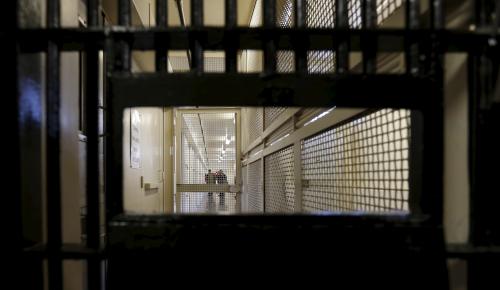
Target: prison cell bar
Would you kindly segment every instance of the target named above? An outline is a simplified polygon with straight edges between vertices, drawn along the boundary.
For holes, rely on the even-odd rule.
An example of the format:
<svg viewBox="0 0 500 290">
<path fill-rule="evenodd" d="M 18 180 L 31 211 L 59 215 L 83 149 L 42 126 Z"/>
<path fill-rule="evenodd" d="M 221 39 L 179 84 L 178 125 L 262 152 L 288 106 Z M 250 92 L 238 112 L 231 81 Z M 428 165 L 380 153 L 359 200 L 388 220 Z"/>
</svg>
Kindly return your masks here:
<svg viewBox="0 0 500 290">
<path fill-rule="evenodd" d="M 237 73 L 237 48 L 234 42 L 234 37 L 229 37 L 230 41 L 225 42 L 226 51 L 225 49 L 225 61 L 226 73 Z M 225 27 L 229 29 L 233 29 L 237 27 L 237 0 L 225 0 Z"/>
<path fill-rule="evenodd" d="M 48 204 L 49 208 L 57 209 L 54 211 L 49 211 L 49 244 L 51 248 L 60 243 L 60 189 L 58 184 L 60 183 L 60 171 L 59 167 L 52 157 L 58 158 L 59 150 L 58 140 L 59 126 L 57 118 L 59 108 L 58 104 L 59 100 L 58 84 L 59 70 L 57 69 L 59 62 L 59 52 L 58 43 L 53 42 L 57 37 L 49 39 L 47 65 L 48 72 L 47 81 L 48 113 L 48 125 L 49 131 L 48 154 L 49 159 L 48 170 L 50 174 L 48 178 Z M 57 27 L 57 13 L 53 12 L 58 10 L 58 6 L 55 1 L 49 1 L 48 5 L 48 15 L 49 27 L 53 28 Z M 130 18 L 130 4 L 123 4 L 129 1 L 121 1 L 120 2 L 120 10 L 126 13 L 120 13 L 120 25 L 129 25 L 128 21 L 122 21 L 123 19 Z M 130 64 L 126 64 L 130 61 L 130 46 L 125 43 L 122 53 L 122 69 L 126 71 L 130 69 Z M 56 282 L 61 276 L 57 264 L 52 264 L 50 278 L 55 289 L 61 288 Z M 442 1 L 435 1 L 431 7 L 438 7 Z M 370 55 L 365 60 L 369 65 Z M 439 17 L 440 13 L 438 11 L 435 16 Z M 372 70 L 365 68 L 365 72 Z M 435 157 L 439 157 L 439 155 L 431 154 Z M 364 52 L 368 55 L 369 49 Z M 435 21 L 430 23 L 437 23 Z"/>
<path fill-rule="evenodd" d="M 47 243 L 49 251 L 58 252 L 62 244 L 61 205 L 61 193 L 60 142 L 60 55 L 58 43 L 50 40 L 47 48 L 46 79 L 47 136 L 46 163 L 47 169 L 46 173 L 47 183 L 47 220 L 48 224 L 47 231 Z M 48 283 L 50 289 L 62 290 L 62 260 L 52 256 L 48 261 Z M 47 28 L 58 28 L 60 25 L 60 4 L 58 0 L 47 0 Z"/>
<path fill-rule="evenodd" d="M 377 39 L 373 37 L 366 37 L 361 44 L 363 49 L 362 53 L 363 63 L 363 73 L 370 74 L 376 73 L 376 61 L 377 49 L 376 43 Z M 367 30 L 375 28 L 377 23 L 376 4 L 376 0 L 363 0 L 362 11 L 362 28 Z"/>
<path fill-rule="evenodd" d="M 167 38 L 156 39 L 159 47 L 156 49 L 155 60 L 156 72 L 168 72 L 168 52 L 165 45 Z M 156 27 L 166 28 L 168 25 L 168 21 L 167 17 L 168 13 L 168 5 L 167 0 L 156 0 Z"/>
<path fill-rule="evenodd" d="M 294 44 L 296 48 L 295 53 L 295 67 L 296 65 L 295 71 L 299 74 L 307 74 L 307 52 L 305 43 L 305 37 L 304 39 L 301 34 L 300 36 L 296 38 Z M 307 11 L 306 0 L 296 0 L 295 5 L 295 23 L 296 29 L 301 30 L 306 28 L 306 19 Z"/>
<path fill-rule="evenodd" d="M 336 67 L 336 72 L 340 74 L 347 72 L 349 69 L 349 58 L 348 43 L 342 39 L 338 43 L 337 53 L 336 58 L 337 56 Z M 336 16 L 336 21 L 335 26 L 339 29 L 349 29 L 348 8 L 348 0 L 336 0 L 336 10 L 335 8 Z"/>
<path fill-rule="evenodd" d="M 99 142 L 99 51 L 97 47 L 94 43 L 89 43 L 86 49 L 86 55 L 85 90 L 86 96 L 85 103 L 87 147 L 86 145 L 86 159 L 86 229 L 87 247 L 90 249 L 99 250 L 100 246 L 100 185 Z M 100 267 L 101 263 L 100 259 L 89 258 L 87 265 L 88 285 L 89 289 L 100 289 L 101 283 L 101 271 Z M 87 3 L 87 28 L 94 28 L 100 26 L 100 8 L 101 4 L 99 0 L 89 0 Z"/>
</svg>

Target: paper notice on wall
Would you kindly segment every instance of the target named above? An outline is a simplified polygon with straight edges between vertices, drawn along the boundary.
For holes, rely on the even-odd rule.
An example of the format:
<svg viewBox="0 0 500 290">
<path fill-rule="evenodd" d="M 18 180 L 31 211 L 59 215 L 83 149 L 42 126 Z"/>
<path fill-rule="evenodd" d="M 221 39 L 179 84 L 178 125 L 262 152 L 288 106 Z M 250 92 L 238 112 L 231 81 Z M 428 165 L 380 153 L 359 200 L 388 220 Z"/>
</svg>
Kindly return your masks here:
<svg viewBox="0 0 500 290">
<path fill-rule="evenodd" d="M 140 127 L 141 129 L 141 116 L 138 110 L 131 110 L 131 124 L 130 129 L 131 127 L 130 150 L 130 164 L 131 168 L 141 168 L 141 155 L 140 138 L 141 132 Z"/>
</svg>

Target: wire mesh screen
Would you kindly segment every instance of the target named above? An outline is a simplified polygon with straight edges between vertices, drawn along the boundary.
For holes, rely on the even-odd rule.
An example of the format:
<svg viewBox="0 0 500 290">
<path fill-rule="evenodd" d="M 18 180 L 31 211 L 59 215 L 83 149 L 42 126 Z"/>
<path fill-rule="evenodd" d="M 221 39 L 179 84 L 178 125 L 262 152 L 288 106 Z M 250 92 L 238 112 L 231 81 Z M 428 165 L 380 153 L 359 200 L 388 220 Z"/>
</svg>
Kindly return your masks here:
<svg viewBox="0 0 500 290">
<path fill-rule="evenodd" d="M 307 0 L 306 3 L 307 15 L 306 20 L 306 24 L 308 27 L 319 28 L 330 28 L 334 26 L 335 20 L 335 0 Z"/>
<path fill-rule="evenodd" d="M 170 64 L 172 68 L 173 72 L 188 72 L 190 69 L 190 65 L 189 60 L 187 54 L 184 56 L 170 56 L 169 59 Z"/>
<path fill-rule="evenodd" d="M 249 139 L 249 143 L 251 143 L 257 139 L 262 134 L 263 130 L 263 112 L 262 108 L 250 108 L 249 110 L 248 127 L 247 127 Z"/>
<path fill-rule="evenodd" d="M 225 72 L 225 57 L 209 56 L 204 56 L 204 71 L 208 73 L 221 73 Z M 169 61 L 172 68 L 173 72 L 177 72 L 181 73 L 190 71 L 190 64 L 187 53 L 185 56 L 170 56 Z"/>
<path fill-rule="evenodd" d="M 349 1 L 348 2 L 348 19 L 349 27 L 354 28 L 361 28 L 362 24 L 361 6 L 362 0 L 351 0 Z"/>
<path fill-rule="evenodd" d="M 265 128 L 268 128 L 286 109 L 286 107 L 265 107 L 264 110 L 264 120 Z"/>
<path fill-rule="evenodd" d="M 313 28 L 331 28 L 335 26 L 336 12 L 334 0 L 306 0 L 306 26 Z M 335 51 L 330 51 L 310 51 L 307 56 L 308 70 L 309 73 L 333 73 L 335 64 Z M 294 24 L 294 0 L 285 0 L 279 2 L 277 22 L 278 27 L 292 27 Z M 377 23 L 380 24 L 385 20 L 398 8 L 402 5 L 402 0 L 377 0 L 377 7 L 376 11 L 377 15 Z M 295 71 L 295 66 L 294 53 L 291 51 L 277 51 L 277 71 L 280 73 L 289 73 Z M 362 0 L 350 0 L 348 3 L 348 21 L 350 28 L 361 28 L 362 24 L 361 6 Z"/>
<path fill-rule="evenodd" d="M 401 211 L 405 212 L 409 211 L 408 202 L 409 187 L 408 182 L 408 151 L 410 140 L 410 111 L 385 109 L 370 114 L 302 141 L 302 161 L 303 207 L 304 211 L 362 211 L 367 212 Z"/>
<path fill-rule="evenodd" d="M 180 199 L 177 212 L 185 214 L 190 213 L 202 213 L 233 214 L 240 213 L 241 211 L 240 195 L 236 193 L 219 193 L 215 192 L 211 193 L 201 192 L 183 192 L 179 193 Z"/>
<path fill-rule="evenodd" d="M 377 10 L 376 8 L 377 14 L 377 20 L 378 24 L 382 23 L 385 20 L 398 8 L 401 7 L 403 0 L 377 0 Z"/>
<path fill-rule="evenodd" d="M 210 73 L 224 73 L 225 71 L 225 58 L 223 57 L 209 57 L 205 56 L 204 61 L 204 71 Z"/>
<path fill-rule="evenodd" d="M 263 191 L 262 161 L 260 159 L 248 165 L 248 185 L 247 189 L 248 205 L 248 212 L 263 212 L 264 208 Z"/>
<path fill-rule="evenodd" d="M 293 147 L 288 147 L 265 157 L 265 212 L 275 213 L 294 212 L 295 196 L 295 186 L 293 152 Z"/>
<path fill-rule="evenodd" d="M 235 184 L 236 166 L 236 156 L 235 113 L 182 113 L 182 142 L 181 151 L 182 180 L 184 184 Z"/>
<path fill-rule="evenodd" d="M 272 146 L 287 137 L 293 132 L 294 128 L 294 126 L 293 119 L 290 119 L 282 125 L 275 131 L 267 137 L 266 142 L 266 146 Z"/>
</svg>

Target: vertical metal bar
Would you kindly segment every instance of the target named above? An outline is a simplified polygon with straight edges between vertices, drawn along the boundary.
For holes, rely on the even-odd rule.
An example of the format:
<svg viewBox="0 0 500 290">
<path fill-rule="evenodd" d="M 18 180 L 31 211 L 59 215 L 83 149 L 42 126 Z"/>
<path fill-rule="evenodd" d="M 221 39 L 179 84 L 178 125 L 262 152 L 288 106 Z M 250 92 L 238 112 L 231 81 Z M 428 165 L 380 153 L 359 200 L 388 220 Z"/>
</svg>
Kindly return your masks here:
<svg viewBox="0 0 500 290">
<path fill-rule="evenodd" d="M 495 80 L 497 79 L 499 62 L 498 52 L 492 51 L 480 51 L 469 54 L 469 68 L 468 72 L 469 80 L 469 159 L 470 185 L 470 227 L 469 242 L 475 246 L 485 246 L 500 245 L 500 233 L 496 211 L 496 207 L 500 201 L 497 188 L 498 171 L 492 170 L 500 161 L 500 154 L 498 150 L 500 143 L 498 132 L 500 128 L 500 105 L 492 98 L 495 88 Z M 484 289 L 486 284 L 498 288 L 500 282 L 490 269 L 496 269 L 492 264 L 493 260 L 471 260 L 468 265 L 468 289 L 474 290 L 479 289 Z"/>
<path fill-rule="evenodd" d="M 115 99 L 111 82 L 106 82 L 106 135 L 107 133 L 105 152 L 105 161 L 106 211 L 107 231 L 109 231 L 108 225 L 115 215 L 123 213 L 122 169 L 123 171 L 121 157 L 123 153 L 120 146 L 123 131 L 120 131 L 122 126 L 122 119 L 116 120 L 123 116 L 123 112 L 117 111 L 114 105 Z M 130 71 L 131 57 L 130 47 L 126 40 L 107 38 L 105 43 L 107 64 L 106 65 L 106 75 L 108 76 L 116 71 Z M 119 0 L 119 11 L 120 15 L 119 24 L 125 26 L 129 26 L 131 22 L 130 13 L 130 0 Z"/>
<path fill-rule="evenodd" d="M 295 59 L 296 68 L 296 72 L 300 74 L 307 74 L 307 51 L 305 47 L 305 40 L 303 37 L 299 37 L 296 42 Z M 295 18 L 296 28 L 299 30 L 306 28 L 306 19 L 307 11 L 306 0 L 295 0 Z"/>
<path fill-rule="evenodd" d="M 227 48 L 225 52 L 225 57 L 226 61 L 225 64 L 227 73 L 237 73 L 237 49 L 234 44 L 236 39 L 229 33 L 228 38 Z M 237 0 L 225 0 L 225 25 L 226 29 L 232 29 L 236 28 L 237 24 Z"/>
<path fill-rule="evenodd" d="M 100 17 L 101 5 L 100 0 L 87 0 L 87 26 L 90 27 L 96 27 L 100 25 Z"/>
<path fill-rule="evenodd" d="M 130 71 L 131 67 L 131 51 L 130 44 L 126 40 L 120 39 L 118 42 L 120 53 L 119 57 L 116 64 L 118 69 L 124 71 Z M 119 0 L 119 5 L 118 9 L 119 17 L 119 25 L 124 26 L 131 26 L 131 5 L 130 0 Z"/>
<path fill-rule="evenodd" d="M 49 40 L 47 49 L 46 80 L 46 98 L 47 137 L 46 141 L 47 151 L 46 168 L 47 216 L 48 223 L 47 232 L 47 243 L 49 250 L 54 256 L 49 257 L 48 264 L 49 289 L 62 289 L 62 261 L 54 254 L 61 249 L 62 241 L 61 206 L 60 141 L 60 53 L 58 43 Z M 47 28 L 58 28 L 60 25 L 60 5 L 59 0 L 48 0 L 47 5 Z"/>
<path fill-rule="evenodd" d="M 225 0 L 225 24 L 226 28 L 235 28 L 237 25 L 237 1 L 235 0 Z"/>
<path fill-rule="evenodd" d="M 363 72 L 365 73 L 372 74 L 376 72 L 376 51 L 377 47 L 376 42 L 379 40 L 376 38 L 365 36 L 362 42 L 363 50 L 362 48 L 363 60 Z M 376 28 L 377 23 L 376 0 L 364 0 L 363 3 L 362 14 L 363 28 L 368 30 Z"/>
<path fill-rule="evenodd" d="M 406 37 L 406 50 L 405 54 L 406 58 L 406 69 L 408 74 L 414 75 L 419 73 L 419 48 L 413 39 Z M 420 0 L 407 0 L 405 9 L 406 13 L 406 19 L 405 30 L 410 31 L 418 29 L 420 25 Z"/>
<path fill-rule="evenodd" d="M 443 0 L 430 0 L 430 11 L 431 15 L 430 22 L 431 20 L 430 27 L 432 29 L 443 29 L 445 20 L 444 17 L 443 4 Z"/>
<path fill-rule="evenodd" d="M 4 59 L 2 70 L 3 82 L 4 86 L 3 97 L 5 108 L 10 108 L 2 114 L 3 124 L 9 124 L 5 128 L 5 136 L 11 136 L 9 142 L 4 143 L 4 149 L 9 155 L 9 161 L 13 161 L 3 175 L 4 185 L 4 191 L 10 193 L 5 195 L 4 204 L 6 204 L 7 216 L 9 216 L 9 221 L 5 223 L 5 233 L 6 247 L 12 255 L 7 254 L 7 261 L 6 265 L 10 265 L 6 281 L 2 282 L 7 285 L 11 282 L 19 285 L 20 280 L 26 275 L 26 268 L 20 263 L 21 259 L 23 243 L 22 213 L 21 170 L 20 142 L 19 105 L 19 89 L 18 84 L 19 78 L 18 61 L 19 57 L 18 48 L 18 44 L 15 38 L 18 28 L 18 1 L 6 1 L 2 6 L 0 13 L 0 40 L 3 44 L 0 47 L 0 52 Z M 12 216 L 8 215 L 13 212 Z"/>
<path fill-rule="evenodd" d="M 348 43 L 344 39 L 340 39 L 337 48 L 337 56 L 336 69 L 337 73 L 346 73 L 349 69 L 349 58 Z M 336 0 L 336 20 L 335 25 L 337 29 L 349 29 L 348 16 L 348 4 L 347 0 Z"/>
<path fill-rule="evenodd" d="M 422 112 L 416 110 L 412 110 L 410 120 L 410 136 L 409 145 L 410 143 L 409 152 L 409 205 L 410 213 L 414 215 L 418 215 L 422 213 L 421 198 L 423 187 L 423 180 L 422 176 L 423 172 L 424 141 L 423 115 Z"/>
<path fill-rule="evenodd" d="M 268 33 L 266 33 L 264 47 L 264 70 L 265 74 L 274 74 L 276 71 L 276 47 L 273 36 L 273 33 L 268 31 Z M 268 0 L 263 2 L 264 14 L 264 28 L 268 29 L 272 29 L 276 27 L 276 0 Z"/>
<path fill-rule="evenodd" d="M 491 12 L 488 8 L 488 2 L 490 2 L 490 0 L 476 0 L 478 1 L 474 1 L 475 5 L 475 25 L 478 27 L 482 27 L 486 26 L 491 23 L 490 22 L 489 13 Z"/>
<path fill-rule="evenodd" d="M 166 47 L 166 39 L 161 38 L 158 42 L 159 46 L 156 51 L 156 58 L 155 63 L 157 72 L 167 72 L 168 68 L 168 53 Z M 156 26 L 159 27 L 164 28 L 168 26 L 167 15 L 167 8 L 168 10 L 167 0 L 156 0 Z"/>
<path fill-rule="evenodd" d="M 87 137 L 86 168 L 86 204 L 87 210 L 86 221 L 87 247 L 94 249 L 100 249 L 100 192 L 99 183 L 100 177 L 99 154 L 99 68 L 99 51 L 95 43 L 89 43 L 86 48 L 86 65 L 85 90 L 86 94 L 85 105 Z M 88 289 L 100 289 L 101 283 L 101 267 L 99 259 L 90 259 L 87 261 Z M 100 0 L 87 0 L 87 17 L 88 28 L 100 27 Z"/>
<path fill-rule="evenodd" d="M 422 175 L 422 189 L 420 193 L 420 209 L 422 213 L 430 216 L 435 225 L 441 225 L 443 217 L 443 160 L 443 135 L 444 129 L 442 99 L 443 101 L 443 93 L 442 84 L 438 83 L 430 93 L 429 97 L 433 99 L 423 112 L 423 142 Z"/>
<path fill-rule="evenodd" d="M 295 212 L 301 213 L 303 208 L 302 203 L 303 198 L 302 185 L 302 170 L 301 166 L 302 166 L 301 162 L 302 158 L 301 153 L 301 140 L 299 140 L 294 143 L 293 151 L 294 153 L 294 167 L 293 165 L 294 173 L 294 178 L 295 198 L 294 202 L 295 206 Z"/>
<path fill-rule="evenodd" d="M 500 26 L 500 4 L 497 0 L 495 4 L 496 6 L 496 10 L 495 14 L 496 18 L 495 26 L 496 30 L 494 31 L 498 31 L 498 29 Z"/>
<path fill-rule="evenodd" d="M 195 32 L 192 36 L 191 42 L 192 50 L 192 72 L 199 74 L 203 73 L 204 69 L 204 56 L 199 33 Z M 203 25 L 203 0 L 191 0 L 191 20 L 193 28 L 201 28 Z"/>
</svg>

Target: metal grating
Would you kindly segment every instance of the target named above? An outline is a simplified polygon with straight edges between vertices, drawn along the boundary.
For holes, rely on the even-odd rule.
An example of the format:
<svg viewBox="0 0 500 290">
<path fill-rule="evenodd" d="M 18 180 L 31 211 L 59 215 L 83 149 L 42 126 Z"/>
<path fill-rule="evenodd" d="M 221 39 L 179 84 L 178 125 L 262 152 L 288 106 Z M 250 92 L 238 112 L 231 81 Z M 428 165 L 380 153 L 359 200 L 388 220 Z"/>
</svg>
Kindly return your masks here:
<svg viewBox="0 0 500 290">
<path fill-rule="evenodd" d="M 169 59 L 170 64 L 172 68 L 173 72 L 188 72 L 190 69 L 189 61 L 187 55 L 185 56 L 170 56 Z"/>
<path fill-rule="evenodd" d="M 354 28 L 361 28 L 362 24 L 361 6 L 362 0 L 351 0 L 349 1 L 348 2 L 348 17 L 349 27 Z"/>
<path fill-rule="evenodd" d="M 287 51 L 283 50 L 277 52 L 277 68 L 276 68 L 278 73 L 291 73 L 295 72 L 295 55 L 293 51 Z"/>
<path fill-rule="evenodd" d="M 247 127 L 249 139 L 249 144 L 256 140 L 262 134 L 263 130 L 263 112 L 262 108 L 251 108 L 250 107 L 248 116 L 249 116 Z"/>
<path fill-rule="evenodd" d="M 290 135 L 293 131 L 294 130 L 294 126 L 293 119 L 290 119 L 282 125 L 275 131 L 266 138 L 266 142 L 265 145 L 268 146 L 272 146 L 283 139 Z"/>
<path fill-rule="evenodd" d="M 409 190 L 408 177 L 408 151 L 410 140 L 410 110 L 399 110 L 385 109 L 370 114 L 324 132 L 302 141 L 302 161 L 303 207 L 304 211 L 354 211 L 375 212 L 396 211 L 409 212 L 408 199 Z"/>
<path fill-rule="evenodd" d="M 293 146 L 290 146 L 265 157 L 265 212 L 274 213 L 294 212 L 295 196 L 294 159 Z"/>
<path fill-rule="evenodd" d="M 225 61 L 224 57 L 204 56 L 204 72 L 211 73 L 221 73 L 225 72 Z M 190 72 L 190 63 L 187 54 L 184 56 L 170 56 L 169 59 L 173 72 L 177 72 L 179 73 L 186 72 Z"/>
<path fill-rule="evenodd" d="M 225 58 L 223 57 L 205 57 L 204 62 L 204 71 L 208 73 L 224 73 L 225 71 Z"/>
<path fill-rule="evenodd" d="M 265 107 L 264 110 L 264 122 L 265 128 L 268 128 L 286 109 L 286 107 Z"/>
<path fill-rule="evenodd" d="M 403 0 L 377 0 L 377 6 L 376 10 L 377 14 L 377 23 L 380 24 L 390 16 L 397 8 L 401 7 Z"/>
<path fill-rule="evenodd" d="M 308 51 L 307 56 L 308 72 L 312 74 L 318 74 L 333 73 L 335 69 L 335 52 L 331 51 Z"/>
<path fill-rule="evenodd" d="M 263 191 L 262 160 L 260 159 L 248 165 L 248 188 L 247 192 L 248 202 L 248 212 L 263 212 L 264 208 Z"/>
<path fill-rule="evenodd" d="M 319 28 L 329 28 L 334 27 L 335 19 L 335 9 L 334 0 L 307 0 L 306 3 L 307 15 L 306 20 L 306 24 L 308 27 Z"/>
<path fill-rule="evenodd" d="M 217 193 L 195 192 L 185 192 L 179 193 L 180 199 L 179 206 L 176 212 L 185 214 L 200 213 L 236 214 L 240 212 L 240 207 L 239 194 L 235 193 Z"/>
<path fill-rule="evenodd" d="M 235 113 L 203 113 L 199 114 L 191 113 L 183 113 L 182 116 L 182 158 L 181 162 L 182 166 L 182 180 L 184 184 L 234 184 L 236 171 L 236 146 L 235 123 Z"/>
<path fill-rule="evenodd" d="M 335 1 L 331 0 L 308 0 L 306 3 L 307 14 L 306 19 L 306 26 L 317 28 L 331 28 L 335 26 Z M 335 52 L 331 51 L 309 51 L 307 56 L 308 70 L 309 73 L 333 73 L 335 64 Z M 398 8 L 402 6 L 402 0 L 377 0 L 376 6 L 377 22 L 379 25 L 385 20 Z M 289 73 L 295 71 L 294 51 L 277 51 L 277 71 L 280 73 Z M 294 1 L 290 0 L 286 0 L 280 7 L 277 22 L 278 27 L 292 27 L 293 23 L 294 7 Z M 362 24 L 362 16 L 361 11 L 362 0 L 350 0 L 348 3 L 348 22 L 350 28 L 361 28 Z"/>
</svg>

